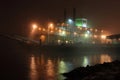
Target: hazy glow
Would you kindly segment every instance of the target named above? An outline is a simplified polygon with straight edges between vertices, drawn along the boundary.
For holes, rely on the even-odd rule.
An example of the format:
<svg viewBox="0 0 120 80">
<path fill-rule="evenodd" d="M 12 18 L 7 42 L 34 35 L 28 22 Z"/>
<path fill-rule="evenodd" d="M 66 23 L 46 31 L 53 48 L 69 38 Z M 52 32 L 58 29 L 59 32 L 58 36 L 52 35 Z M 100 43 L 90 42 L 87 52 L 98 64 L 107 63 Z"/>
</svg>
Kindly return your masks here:
<svg viewBox="0 0 120 80">
<path fill-rule="evenodd" d="M 90 34 L 90 31 L 87 31 L 88 34 Z"/>
<path fill-rule="evenodd" d="M 65 62 L 64 61 L 60 61 L 59 63 L 58 70 L 59 68 L 59 73 L 65 73 L 67 70 L 67 66 Z"/>
<path fill-rule="evenodd" d="M 85 67 L 89 64 L 88 59 L 86 56 L 84 56 L 83 65 Z"/>
<path fill-rule="evenodd" d="M 51 23 L 50 25 L 49 23 L 48 29 L 52 29 L 50 30 L 54 29 L 54 25 Z"/>
<path fill-rule="evenodd" d="M 61 40 L 56 41 L 58 42 L 59 45 L 61 42 Z"/>
<path fill-rule="evenodd" d="M 68 41 L 66 41 L 66 44 L 68 44 Z"/>
<path fill-rule="evenodd" d="M 48 60 L 47 63 L 46 67 L 47 69 L 46 68 L 47 72 L 47 76 L 51 78 L 51 79 L 54 78 L 55 74 L 54 69 L 54 65 L 52 61 L 53 60 Z"/>
<path fill-rule="evenodd" d="M 33 38 L 37 28 L 38 28 L 36 24 L 33 24 L 31 28 L 30 37 L 31 38 Z"/>
<path fill-rule="evenodd" d="M 38 80 L 38 79 L 37 66 L 35 62 L 35 57 L 33 56 L 31 57 L 30 70 L 30 74 L 31 80 Z"/>
<path fill-rule="evenodd" d="M 89 35 L 87 34 L 85 34 L 86 39 Z"/>
<path fill-rule="evenodd" d="M 106 36 L 105 35 L 101 35 L 102 40 L 103 39 L 106 39 Z"/>
<path fill-rule="evenodd" d="M 34 30 L 37 29 L 37 25 L 35 24 L 33 24 L 32 27 Z"/>
<path fill-rule="evenodd" d="M 44 42 L 46 38 L 45 35 L 41 35 L 40 38 L 42 42 Z"/>
<path fill-rule="evenodd" d="M 87 27 L 87 23 L 86 25 L 85 23 L 81 26 L 86 27 Z"/>
<path fill-rule="evenodd" d="M 73 23 L 72 19 L 68 19 L 68 23 L 71 23 L 69 24 Z"/>
<path fill-rule="evenodd" d="M 64 31 L 62 31 L 62 35 L 65 36 L 66 34 L 66 32 Z"/>
<path fill-rule="evenodd" d="M 55 31 L 52 30 L 49 32 L 53 33 Z"/>
<path fill-rule="evenodd" d="M 63 32 L 61 31 L 63 30 L 59 29 L 59 33 Z"/>
<path fill-rule="evenodd" d="M 112 60 L 111 58 L 108 54 L 104 54 L 100 56 L 100 63 L 109 62 L 113 61 Z"/>
<path fill-rule="evenodd" d="M 74 35 L 77 35 L 76 31 L 75 33 L 74 31 Z"/>
<path fill-rule="evenodd" d="M 60 29 L 59 34 L 61 36 L 66 36 L 66 31 L 61 31 Z"/>
</svg>

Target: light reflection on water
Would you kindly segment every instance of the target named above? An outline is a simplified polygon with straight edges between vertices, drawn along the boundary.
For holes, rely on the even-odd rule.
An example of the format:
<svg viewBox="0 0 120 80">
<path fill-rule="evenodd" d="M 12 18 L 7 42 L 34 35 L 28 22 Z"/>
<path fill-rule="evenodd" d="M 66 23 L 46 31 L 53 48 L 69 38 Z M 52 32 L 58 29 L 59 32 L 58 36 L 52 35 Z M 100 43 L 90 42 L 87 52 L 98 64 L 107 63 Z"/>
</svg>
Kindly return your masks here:
<svg viewBox="0 0 120 80">
<path fill-rule="evenodd" d="M 94 65 L 98 63 L 110 62 L 113 61 L 114 57 L 108 54 L 101 54 L 89 56 L 85 55 L 87 56 L 80 56 L 74 57 L 74 56 L 68 59 L 56 57 L 52 58 L 49 57 L 48 59 L 48 56 L 41 54 L 42 55 L 37 56 L 39 55 L 35 56 L 35 54 L 33 57 L 33 54 L 30 58 L 30 79 L 33 80 L 63 80 L 64 77 L 60 74 L 63 73 L 68 72 L 75 68 L 80 66 L 84 66 L 84 67 L 88 65 Z"/>
<path fill-rule="evenodd" d="M 49 59 L 48 58 L 46 65 L 46 77 L 47 79 L 45 80 L 49 79 L 50 80 L 56 80 L 54 79 L 55 77 L 55 65 L 54 67 L 55 63 L 53 63 L 53 61 Z"/>
<path fill-rule="evenodd" d="M 38 80 L 38 74 L 36 61 L 34 56 L 32 56 L 31 59 L 30 68 L 30 72 L 31 80 Z"/>
<path fill-rule="evenodd" d="M 112 61 L 111 57 L 107 54 L 104 54 L 100 56 L 100 62 L 101 64 L 105 62 L 111 62 Z"/>
</svg>

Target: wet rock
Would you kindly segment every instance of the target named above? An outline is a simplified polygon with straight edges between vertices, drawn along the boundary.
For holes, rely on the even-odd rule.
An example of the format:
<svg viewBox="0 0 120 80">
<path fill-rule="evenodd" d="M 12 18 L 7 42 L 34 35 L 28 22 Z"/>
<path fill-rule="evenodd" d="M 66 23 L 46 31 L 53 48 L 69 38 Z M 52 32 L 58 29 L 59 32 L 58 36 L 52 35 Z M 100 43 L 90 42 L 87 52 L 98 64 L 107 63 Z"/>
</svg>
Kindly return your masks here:
<svg viewBox="0 0 120 80">
<path fill-rule="evenodd" d="M 116 61 L 118 60 L 108 63 L 98 64 L 97 64 L 93 66 L 81 67 L 75 69 L 68 73 L 65 73 L 62 75 L 68 78 L 65 80 L 120 80 L 120 75 L 119 77 L 120 73 L 120 61 Z"/>
</svg>

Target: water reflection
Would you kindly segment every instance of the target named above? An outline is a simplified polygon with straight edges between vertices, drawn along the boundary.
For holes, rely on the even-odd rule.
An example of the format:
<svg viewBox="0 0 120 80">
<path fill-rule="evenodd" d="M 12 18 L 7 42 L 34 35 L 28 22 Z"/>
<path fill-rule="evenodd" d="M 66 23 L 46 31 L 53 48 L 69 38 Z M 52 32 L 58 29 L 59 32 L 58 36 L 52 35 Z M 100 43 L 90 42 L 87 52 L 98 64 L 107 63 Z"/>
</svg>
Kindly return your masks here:
<svg viewBox="0 0 120 80">
<path fill-rule="evenodd" d="M 84 56 L 83 65 L 85 67 L 90 64 L 89 63 L 88 57 Z"/>
<path fill-rule="evenodd" d="M 113 61 L 112 60 L 111 56 L 107 54 L 102 54 L 100 57 L 100 63 L 109 62 Z"/>
<path fill-rule="evenodd" d="M 98 54 L 86 55 L 82 55 L 69 57 L 65 58 L 67 57 L 60 57 L 62 58 L 56 57 L 52 57 L 51 55 L 51 57 L 47 55 L 39 54 L 41 55 L 34 55 L 33 57 L 33 54 L 30 58 L 30 80 L 62 80 L 65 78 L 60 74 L 67 72 L 68 72 L 77 67 L 82 66 L 86 67 L 88 65 L 94 65 L 98 63 L 110 62 L 113 61 L 113 57 L 111 55 L 105 54 Z"/>
<path fill-rule="evenodd" d="M 55 68 L 54 64 L 52 60 L 48 59 L 46 66 L 46 73 L 47 79 L 45 80 L 55 80 L 55 72 L 54 68 Z"/>
<path fill-rule="evenodd" d="M 58 63 L 58 74 L 61 74 L 69 71 L 73 69 L 73 65 L 69 62 L 65 62 L 64 60 L 60 60 Z M 59 75 L 58 78 L 58 80 L 62 80 L 66 78 L 61 75 Z"/>
<path fill-rule="evenodd" d="M 30 76 L 31 80 L 38 80 L 38 79 L 37 66 L 36 67 L 35 57 L 33 56 L 31 57 L 30 70 L 31 68 L 30 72 Z"/>
<path fill-rule="evenodd" d="M 67 69 L 67 64 L 62 60 L 61 60 L 58 65 L 58 73 L 62 73 L 66 72 L 68 68 Z"/>
</svg>

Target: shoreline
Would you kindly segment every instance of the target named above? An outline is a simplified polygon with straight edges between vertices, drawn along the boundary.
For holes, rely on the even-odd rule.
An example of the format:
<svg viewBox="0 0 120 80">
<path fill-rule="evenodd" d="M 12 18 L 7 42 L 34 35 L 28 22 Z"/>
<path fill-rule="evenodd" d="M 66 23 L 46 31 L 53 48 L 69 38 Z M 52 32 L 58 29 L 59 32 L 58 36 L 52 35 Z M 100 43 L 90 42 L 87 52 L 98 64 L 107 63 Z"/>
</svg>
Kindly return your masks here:
<svg viewBox="0 0 120 80">
<path fill-rule="evenodd" d="M 120 75 L 119 77 L 120 73 L 120 61 L 117 60 L 112 62 L 107 62 L 106 64 L 106 62 L 102 64 L 97 64 L 93 66 L 81 67 L 79 67 L 67 73 L 65 73 L 61 74 L 67 78 L 64 80 L 120 80 Z"/>
</svg>

